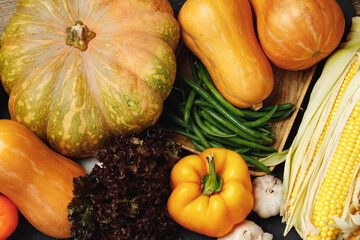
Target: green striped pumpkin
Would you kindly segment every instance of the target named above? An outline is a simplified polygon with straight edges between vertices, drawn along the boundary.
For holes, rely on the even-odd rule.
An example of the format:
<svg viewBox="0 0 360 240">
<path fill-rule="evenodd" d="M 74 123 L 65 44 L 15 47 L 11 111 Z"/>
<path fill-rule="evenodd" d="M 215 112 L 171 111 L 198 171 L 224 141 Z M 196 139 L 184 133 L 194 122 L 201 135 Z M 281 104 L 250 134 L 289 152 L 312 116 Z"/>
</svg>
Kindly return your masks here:
<svg viewBox="0 0 360 240">
<path fill-rule="evenodd" d="M 17 11 L 9 21 L 1 39 L 0 60 L 0 77 L 5 90 L 9 95 L 9 111 L 12 119 L 22 123 L 33 131 L 56 151 L 70 157 L 83 157 L 92 156 L 115 136 L 130 133 L 138 132 L 154 124 L 158 119 L 162 111 L 164 101 L 170 93 L 176 75 L 176 60 L 174 55 L 179 39 L 179 26 L 173 15 L 172 7 L 167 0 L 19 0 Z"/>
</svg>

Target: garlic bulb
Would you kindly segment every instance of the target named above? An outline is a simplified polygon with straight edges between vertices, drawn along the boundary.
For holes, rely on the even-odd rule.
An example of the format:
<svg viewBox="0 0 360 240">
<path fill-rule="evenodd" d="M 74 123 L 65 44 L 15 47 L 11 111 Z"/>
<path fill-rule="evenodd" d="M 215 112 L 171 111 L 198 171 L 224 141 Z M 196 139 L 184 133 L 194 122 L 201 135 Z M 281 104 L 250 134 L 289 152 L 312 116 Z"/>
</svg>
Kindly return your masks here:
<svg viewBox="0 0 360 240">
<path fill-rule="evenodd" d="M 256 212 L 259 217 L 264 218 L 268 218 L 272 216 L 278 215 L 280 212 L 282 192 L 282 181 L 279 179 L 271 175 L 267 175 L 255 178 L 252 183 L 253 187 L 253 192 L 254 202 L 253 211 Z"/>
<path fill-rule="evenodd" d="M 273 239 L 273 235 L 269 233 L 264 233 L 262 229 L 258 225 L 253 222 L 248 220 L 245 220 L 239 224 L 236 225 L 232 231 L 228 234 L 222 237 L 218 238 L 218 240 L 271 240 Z"/>
<path fill-rule="evenodd" d="M 86 171 L 86 173 L 90 174 L 95 165 L 97 165 L 102 166 L 102 162 L 101 164 L 97 159 L 97 158 L 92 157 L 94 158 L 84 158 L 79 160 L 78 162 Z"/>
</svg>

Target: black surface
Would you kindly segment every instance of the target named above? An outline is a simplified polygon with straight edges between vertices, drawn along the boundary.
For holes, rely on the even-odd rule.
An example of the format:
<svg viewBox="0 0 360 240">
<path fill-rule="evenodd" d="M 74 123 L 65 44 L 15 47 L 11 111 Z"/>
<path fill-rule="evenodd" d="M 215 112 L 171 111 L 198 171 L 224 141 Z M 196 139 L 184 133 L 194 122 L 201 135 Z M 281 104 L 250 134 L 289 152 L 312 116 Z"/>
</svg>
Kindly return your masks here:
<svg viewBox="0 0 360 240">
<path fill-rule="evenodd" d="M 247 219 L 251 220 L 258 224 L 266 232 L 273 234 L 275 240 L 289 239 L 290 240 L 300 240 L 300 238 L 294 229 L 289 232 L 285 238 L 283 235 L 285 224 L 281 223 L 281 216 L 272 217 L 268 219 L 262 219 L 257 217 L 255 213 L 251 213 Z M 51 240 L 56 239 L 47 236 L 37 231 L 32 225 L 28 223 L 20 213 L 20 217 L 19 226 L 8 240 Z M 343 10 L 346 21 L 346 27 L 343 40 L 348 32 L 351 25 L 351 19 L 354 15 L 354 11 L 351 4 L 350 0 L 337 0 Z M 200 235 L 181 228 L 175 238 L 178 240 L 199 240 L 216 239 Z M 8 97 L 2 87 L 0 87 L 0 118 L 10 118 L 7 107 Z M 307 101 L 312 88 L 320 74 L 325 60 L 319 63 L 317 68 L 302 106 L 303 109 L 306 109 Z M 296 133 L 302 117 L 302 112 L 300 112 L 297 117 L 289 138 L 286 144 L 285 149 L 289 147 Z M 176 16 L 185 0 L 169 0 L 174 9 L 175 16 Z M 282 179 L 283 165 L 275 167 L 274 174 L 278 177 Z"/>
</svg>

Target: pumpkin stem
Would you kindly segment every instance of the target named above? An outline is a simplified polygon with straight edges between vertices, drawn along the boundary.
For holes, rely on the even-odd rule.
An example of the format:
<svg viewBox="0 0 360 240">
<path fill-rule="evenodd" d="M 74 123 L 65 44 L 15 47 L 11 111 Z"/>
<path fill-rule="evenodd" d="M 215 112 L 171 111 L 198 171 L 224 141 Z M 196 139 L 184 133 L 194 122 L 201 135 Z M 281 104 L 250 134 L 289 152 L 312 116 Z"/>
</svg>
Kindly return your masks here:
<svg viewBox="0 0 360 240">
<path fill-rule="evenodd" d="M 74 26 L 66 28 L 67 35 L 66 44 L 73 47 L 77 48 L 82 51 L 86 51 L 88 47 L 88 43 L 96 36 L 96 33 L 91 31 L 87 26 L 83 24 L 84 23 L 80 20 L 76 22 Z"/>
<path fill-rule="evenodd" d="M 251 109 L 255 110 L 256 111 L 263 107 L 263 102 L 257 102 L 259 103 L 255 103 L 251 105 Z"/>
<path fill-rule="evenodd" d="M 201 193 L 205 195 L 210 196 L 215 192 L 220 192 L 222 188 L 223 181 L 220 175 L 215 172 L 214 153 L 215 152 L 211 152 L 211 155 L 207 156 L 206 158 L 209 164 L 209 172 L 208 174 L 203 176 L 202 183 L 202 191 Z"/>
<path fill-rule="evenodd" d="M 317 51 L 314 53 L 313 52 L 312 58 L 315 58 L 319 56 L 320 54 L 321 56 L 321 51 L 319 50 Z"/>
</svg>

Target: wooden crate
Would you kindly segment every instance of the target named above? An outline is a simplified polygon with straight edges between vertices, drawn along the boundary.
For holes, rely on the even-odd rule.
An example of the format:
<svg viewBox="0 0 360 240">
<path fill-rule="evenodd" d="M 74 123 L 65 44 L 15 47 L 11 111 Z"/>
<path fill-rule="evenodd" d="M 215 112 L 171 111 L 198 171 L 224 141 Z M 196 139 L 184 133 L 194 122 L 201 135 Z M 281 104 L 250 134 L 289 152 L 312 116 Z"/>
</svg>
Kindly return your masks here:
<svg viewBox="0 0 360 240">
<path fill-rule="evenodd" d="M 0 0 L 0 36 L 1 36 L 3 31 L 7 24 L 7 23 L 11 16 L 15 13 L 17 4 L 17 0 Z"/>
<path fill-rule="evenodd" d="M 273 104 L 292 103 L 297 106 L 301 106 L 317 66 L 315 65 L 309 69 L 298 71 L 290 71 L 279 68 L 275 66 L 272 66 L 274 75 L 274 88 L 271 94 L 264 102 L 264 106 Z M 300 109 L 298 107 L 290 117 L 283 120 L 273 123 L 276 136 L 275 141 L 269 146 L 276 149 L 279 151 L 283 150 L 297 115 Z M 181 41 L 176 52 L 178 67 L 178 71 L 191 78 L 191 71 L 188 59 L 188 55 L 189 51 Z M 183 148 L 198 155 L 199 152 L 191 143 L 187 138 L 178 134 L 173 134 L 172 139 L 181 144 Z M 265 173 L 250 168 L 251 175 L 256 176 L 262 175 Z M 269 169 L 274 170 L 274 166 Z"/>
</svg>

